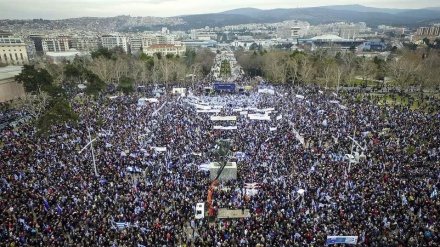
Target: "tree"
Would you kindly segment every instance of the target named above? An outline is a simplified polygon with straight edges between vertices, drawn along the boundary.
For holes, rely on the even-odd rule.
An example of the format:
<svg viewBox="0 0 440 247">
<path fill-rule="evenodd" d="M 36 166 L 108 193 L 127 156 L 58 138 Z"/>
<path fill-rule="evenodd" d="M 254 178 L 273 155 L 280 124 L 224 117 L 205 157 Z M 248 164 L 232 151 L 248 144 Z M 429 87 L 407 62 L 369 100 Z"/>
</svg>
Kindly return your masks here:
<svg viewBox="0 0 440 247">
<path fill-rule="evenodd" d="M 53 63 L 49 63 L 45 62 L 47 63 L 39 63 L 36 65 L 36 69 L 43 69 L 47 70 L 52 77 L 53 79 L 52 84 L 58 86 L 62 85 L 65 79 L 64 69 L 65 65 L 65 63 L 61 63 L 57 64 Z"/>
<path fill-rule="evenodd" d="M 91 53 L 91 57 L 94 59 L 98 58 L 103 57 L 107 59 L 111 59 L 113 55 L 112 50 L 111 52 L 108 48 L 102 47 L 97 50 L 92 52 Z"/>
<path fill-rule="evenodd" d="M 90 65 L 89 70 L 95 74 L 103 81 L 106 83 L 111 83 L 115 78 L 114 61 L 106 58 L 104 57 L 99 57 L 95 59 L 94 59 L 92 64 Z"/>
<path fill-rule="evenodd" d="M 24 65 L 22 70 L 19 75 L 15 76 L 15 80 L 20 83 L 23 83 L 26 92 L 32 93 L 36 94 L 40 92 L 49 90 L 52 86 L 53 78 L 46 69 L 37 69 L 32 65 Z"/>
<path fill-rule="evenodd" d="M 131 78 L 124 75 L 121 78 L 119 83 L 118 84 L 117 90 L 122 92 L 125 94 L 129 94 L 135 91 L 134 86 L 134 80 Z"/>
<path fill-rule="evenodd" d="M 305 56 L 300 56 L 298 59 L 299 70 L 298 71 L 302 82 L 306 84 L 310 82 L 311 82 L 312 79 L 316 71 L 315 71 L 313 67 L 313 63 L 308 57 L 304 55 Z"/>
<path fill-rule="evenodd" d="M 77 122 L 79 118 L 77 114 L 73 111 L 69 103 L 63 98 L 56 98 L 50 102 L 48 110 L 37 120 L 37 135 L 41 135 L 46 136 L 52 132 L 52 127 L 55 126 L 67 123 L 73 123 L 73 124 Z"/>
<path fill-rule="evenodd" d="M 334 72 L 335 63 L 334 59 L 330 58 L 331 57 L 327 57 L 323 59 L 320 67 L 322 68 L 322 74 L 324 78 L 325 82 L 325 89 L 327 89 L 329 88 L 329 84 L 332 78 L 333 78 Z"/>
<path fill-rule="evenodd" d="M 340 92 L 339 91 L 340 83 L 342 78 L 345 71 L 345 65 L 341 63 L 335 63 L 335 64 L 332 69 L 333 70 L 332 72 L 336 81 L 336 93 Z"/>
<path fill-rule="evenodd" d="M 104 82 L 100 79 L 98 75 L 94 74 L 92 71 L 86 70 L 84 75 L 87 82 L 86 85 L 86 93 L 90 95 L 96 95 L 100 93 L 106 86 L 105 82 Z"/>
<path fill-rule="evenodd" d="M 45 110 L 48 105 L 51 98 L 49 94 L 43 91 L 37 94 L 25 93 L 24 97 L 13 101 L 13 108 L 22 110 L 26 112 L 31 116 L 36 119 L 40 119 L 38 118 L 43 114 Z"/>
<path fill-rule="evenodd" d="M 120 80 L 123 77 L 121 76 L 126 76 L 128 73 L 129 68 L 128 65 L 127 60 L 121 57 L 120 57 L 114 61 L 113 62 L 114 76 L 113 76 L 116 80 L 116 82 L 119 86 Z"/>
<path fill-rule="evenodd" d="M 279 83 L 285 84 L 287 80 L 287 72 L 288 70 L 286 65 L 286 61 L 288 58 L 286 53 L 284 52 L 272 52 L 264 55 L 264 65 L 263 70 L 267 79 L 274 82 Z"/>
<path fill-rule="evenodd" d="M 403 90 L 407 90 L 411 84 L 413 84 L 415 81 L 416 72 L 421 68 L 421 57 L 416 54 L 412 52 L 406 52 L 402 57 L 395 59 L 390 62 L 388 67 L 389 69 L 389 73 L 394 80 L 397 84 Z"/>
<path fill-rule="evenodd" d="M 429 88 L 433 88 L 437 87 L 439 82 L 437 78 L 440 78 L 440 72 L 438 68 L 440 68 L 440 57 L 438 53 L 432 52 L 432 49 L 425 58 L 421 62 L 419 69 L 415 71 L 415 83 L 419 88 L 419 92 L 423 92 L 424 89 Z"/>
<path fill-rule="evenodd" d="M 224 78 L 231 76 L 231 67 L 229 61 L 225 60 L 224 59 L 221 63 L 220 72 L 220 76 L 222 77 L 226 77 Z"/>
<path fill-rule="evenodd" d="M 214 59 L 216 55 L 214 52 L 213 52 L 208 48 L 202 48 L 204 49 L 199 49 L 196 53 L 196 57 L 194 58 L 193 63 L 198 63 L 202 65 L 202 70 L 203 76 L 207 76 L 210 72 L 214 64 Z"/>
<path fill-rule="evenodd" d="M 358 73 L 361 77 L 363 82 L 366 83 L 367 83 L 367 81 L 373 78 L 374 78 L 374 74 L 376 70 L 376 67 L 374 63 L 370 60 L 364 57 L 362 57 L 358 59 L 357 67 L 358 69 Z"/>
</svg>

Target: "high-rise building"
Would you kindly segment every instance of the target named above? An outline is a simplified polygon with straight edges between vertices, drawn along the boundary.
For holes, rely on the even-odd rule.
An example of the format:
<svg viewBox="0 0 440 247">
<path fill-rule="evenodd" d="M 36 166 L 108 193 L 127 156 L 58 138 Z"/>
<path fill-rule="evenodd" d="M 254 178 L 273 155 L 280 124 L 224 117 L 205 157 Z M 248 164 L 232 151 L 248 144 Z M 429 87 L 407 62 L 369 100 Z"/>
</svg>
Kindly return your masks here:
<svg viewBox="0 0 440 247">
<path fill-rule="evenodd" d="M 144 38 L 136 36 L 138 37 L 131 37 L 129 38 L 130 46 L 130 53 L 132 54 L 136 54 L 142 52 L 143 40 L 143 39 Z"/>
<path fill-rule="evenodd" d="M 128 52 L 128 46 L 127 37 L 122 35 L 117 34 L 113 34 L 111 35 L 104 35 L 101 37 L 102 47 L 110 49 L 113 49 L 117 47 L 121 47 L 122 48 L 124 52 Z"/>
<path fill-rule="evenodd" d="M 69 37 L 65 36 L 60 36 L 56 37 L 44 38 L 42 41 L 43 52 L 45 53 L 50 52 L 54 52 L 67 51 L 70 49 L 69 44 Z"/>
<path fill-rule="evenodd" d="M 29 34 L 29 39 L 33 41 L 35 46 L 35 50 L 38 52 L 43 52 L 43 48 L 42 44 L 43 36 L 39 34 L 31 34 L 30 36 Z"/>
<path fill-rule="evenodd" d="M 2 37 L 4 38 L 0 38 L 0 62 L 5 64 L 12 65 L 20 65 L 27 64 L 29 63 L 27 51 L 27 47 L 25 43 L 21 38 L 9 37 Z"/>
<path fill-rule="evenodd" d="M 70 47 L 79 51 L 85 51 L 89 52 L 97 50 L 101 45 L 101 38 L 98 36 L 75 36 L 70 38 L 69 45 Z"/>
</svg>

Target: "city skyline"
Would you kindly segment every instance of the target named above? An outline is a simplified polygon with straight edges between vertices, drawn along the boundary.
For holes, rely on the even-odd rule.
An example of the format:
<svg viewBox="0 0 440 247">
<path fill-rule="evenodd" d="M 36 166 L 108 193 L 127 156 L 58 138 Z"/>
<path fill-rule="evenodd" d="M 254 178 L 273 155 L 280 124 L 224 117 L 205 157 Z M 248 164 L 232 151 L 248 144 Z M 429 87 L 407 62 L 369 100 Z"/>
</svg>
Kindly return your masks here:
<svg viewBox="0 0 440 247">
<path fill-rule="evenodd" d="M 420 9 L 430 7 L 436 7 L 440 5 L 433 0 L 428 0 L 412 1 L 406 0 L 402 1 L 394 0 L 384 2 L 377 0 L 366 0 L 354 2 L 347 0 L 336 0 L 331 2 L 320 0 L 313 0 L 306 2 L 294 2 L 287 0 L 276 0 L 269 3 L 265 0 L 241 1 L 235 1 L 229 0 L 208 2 L 200 0 L 193 0 L 189 2 L 184 0 L 96 0 L 92 1 L 86 0 L 61 0 L 57 1 L 39 0 L 15 0 L 14 4 L 1 0 L 0 3 L 0 15 L 1 19 L 34 19 L 38 18 L 49 19 L 63 19 L 81 17 L 108 17 L 121 15 L 142 16 L 169 17 L 184 15 L 215 13 L 238 8 L 255 8 L 264 9 L 318 7 L 319 6 L 360 4 L 368 7 L 406 9 Z"/>
</svg>

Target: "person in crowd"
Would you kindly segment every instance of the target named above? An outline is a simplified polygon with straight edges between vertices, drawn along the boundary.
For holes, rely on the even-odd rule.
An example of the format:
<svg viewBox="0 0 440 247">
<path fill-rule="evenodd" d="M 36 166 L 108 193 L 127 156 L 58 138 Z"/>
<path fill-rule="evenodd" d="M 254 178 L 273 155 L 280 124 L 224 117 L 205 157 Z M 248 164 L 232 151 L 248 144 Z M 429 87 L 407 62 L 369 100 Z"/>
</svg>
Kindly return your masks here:
<svg viewBox="0 0 440 247">
<path fill-rule="evenodd" d="M 405 106 L 393 106 L 374 96 L 361 98 L 355 93 L 348 93 L 343 97 L 323 92 L 313 87 L 301 88 L 297 96 L 289 86 L 275 87 L 275 94 L 262 94 L 255 91 L 245 95 L 203 95 L 184 97 L 163 95 L 157 103 L 137 104 L 139 94 L 96 102 L 84 96 L 84 102 L 71 104 L 81 120 L 77 125 L 53 126 L 48 136 L 37 136 L 35 126 L 30 122 L 0 130 L 0 242 L 6 246 L 325 246 L 327 236 L 358 236 L 358 246 L 440 246 L 440 201 L 437 192 L 440 188 L 440 137 L 438 108 L 428 106 L 413 110 Z M 217 139 L 229 139 L 232 144 L 231 152 L 243 153 L 236 160 L 238 167 L 237 179 L 219 182 L 212 196 L 216 208 L 247 209 L 240 219 L 194 219 L 196 203 L 205 202 L 211 180 L 208 172 L 200 168 L 202 164 L 215 161 L 211 151 Z M 194 106 L 202 102 L 221 108 L 220 112 L 201 112 Z M 210 121 L 210 115 L 237 116 L 237 121 Z M 255 194 L 243 188 L 245 183 L 258 183 Z M 269 115 L 271 120 L 249 119 L 248 114 Z M 219 126 L 238 126 L 229 130 L 214 130 Z"/>
</svg>

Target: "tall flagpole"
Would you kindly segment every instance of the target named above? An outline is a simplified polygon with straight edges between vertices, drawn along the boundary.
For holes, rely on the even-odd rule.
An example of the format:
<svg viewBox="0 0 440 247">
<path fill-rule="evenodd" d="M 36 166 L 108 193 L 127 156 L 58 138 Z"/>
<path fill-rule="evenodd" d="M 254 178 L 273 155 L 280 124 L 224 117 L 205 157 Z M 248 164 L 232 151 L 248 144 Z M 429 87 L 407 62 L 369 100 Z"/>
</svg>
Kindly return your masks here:
<svg viewBox="0 0 440 247">
<path fill-rule="evenodd" d="M 353 139 L 351 149 L 350 156 L 351 154 L 349 161 L 348 172 L 350 172 L 352 157 L 353 157 L 353 153 L 354 143 L 356 130 L 356 126 L 355 126 L 353 134 Z"/>
</svg>

